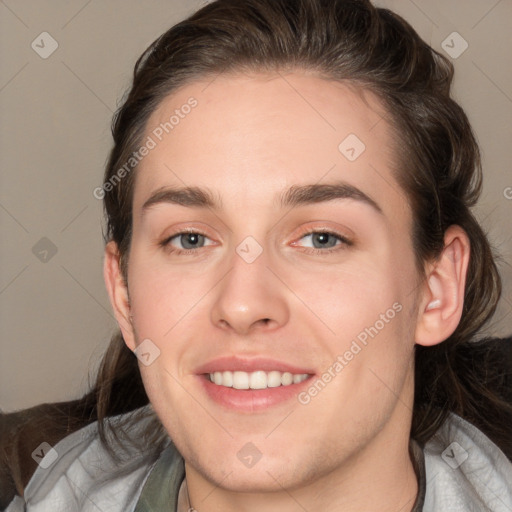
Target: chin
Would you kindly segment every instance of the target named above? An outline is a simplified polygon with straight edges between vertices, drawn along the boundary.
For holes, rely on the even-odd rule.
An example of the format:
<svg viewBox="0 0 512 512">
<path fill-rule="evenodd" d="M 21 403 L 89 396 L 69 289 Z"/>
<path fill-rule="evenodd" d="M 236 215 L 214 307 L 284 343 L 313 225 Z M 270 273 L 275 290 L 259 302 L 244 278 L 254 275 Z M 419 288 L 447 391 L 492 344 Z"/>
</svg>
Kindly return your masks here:
<svg viewBox="0 0 512 512">
<path fill-rule="evenodd" d="M 324 473 L 329 471 L 329 468 L 320 468 L 318 462 L 313 461 L 309 464 L 305 463 L 306 457 L 295 452 L 295 461 L 287 457 L 276 455 L 274 459 L 263 456 L 250 467 L 246 467 L 237 457 L 229 458 L 221 454 L 216 454 L 206 460 L 195 461 L 191 464 L 196 472 L 198 472 L 214 486 L 233 492 L 246 493 L 268 493 L 301 487 L 312 483 Z M 218 461 L 213 464 L 213 460 Z"/>
<path fill-rule="evenodd" d="M 237 464 L 216 468 L 213 473 L 211 468 L 202 474 L 214 485 L 232 492 L 247 493 L 264 493 L 282 491 L 283 487 L 292 488 L 300 483 L 297 479 L 298 475 L 293 475 L 289 472 L 285 473 L 281 463 L 271 464 L 266 464 L 261 461 L 255 467 L 249 468 L 242 468 Z"/>
</svg>

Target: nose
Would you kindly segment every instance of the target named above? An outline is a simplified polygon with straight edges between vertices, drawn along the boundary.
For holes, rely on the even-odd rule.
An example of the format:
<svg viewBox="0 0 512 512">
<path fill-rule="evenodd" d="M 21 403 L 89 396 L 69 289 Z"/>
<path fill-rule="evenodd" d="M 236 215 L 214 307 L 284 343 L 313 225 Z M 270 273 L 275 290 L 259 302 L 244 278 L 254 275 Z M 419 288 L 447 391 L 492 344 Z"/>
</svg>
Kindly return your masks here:
<svg viewBox="0 0 512 512">
<path fill-rule="evenodd" d="M 246 261 L 235 252 L 230 270 L 215 289 L 215 297 L 211 312 L 211 319 L 214 325 L 225 330 L 234 332 L 239 335 L 245 335 L 257 330 L 272 331 L 287 324 L 289 316 L 289 291 L 280 279 L 275 275 L 279 273 L 276 268 L 270 268 L 269 261 L 264 250 L 257 259 L 250 263 Z"/>
</svg>

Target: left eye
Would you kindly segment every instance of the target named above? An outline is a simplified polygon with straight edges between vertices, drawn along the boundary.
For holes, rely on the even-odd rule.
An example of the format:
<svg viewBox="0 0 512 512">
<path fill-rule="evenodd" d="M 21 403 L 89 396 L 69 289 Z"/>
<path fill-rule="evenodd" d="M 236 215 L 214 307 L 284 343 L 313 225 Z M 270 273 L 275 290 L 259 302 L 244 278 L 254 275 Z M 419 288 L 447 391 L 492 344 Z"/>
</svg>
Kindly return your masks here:
<svg viewBox="0 0 512 512">
<path fill-rule="evenodd" d="M 313 244 L 313 248 L 318 249 L 325 248 L 329 249 L 334 247 L 337 245 L 337 241 L 344 243 L 348 243 L 348 241 L 343 237 L 334 233 L 328 232 L 318 231 L 314 231 L 306 234 L 301 237 L 303 239 L 310 237 Z M 318 244 L 317 246 L 314 244 Z"/>
</svg>

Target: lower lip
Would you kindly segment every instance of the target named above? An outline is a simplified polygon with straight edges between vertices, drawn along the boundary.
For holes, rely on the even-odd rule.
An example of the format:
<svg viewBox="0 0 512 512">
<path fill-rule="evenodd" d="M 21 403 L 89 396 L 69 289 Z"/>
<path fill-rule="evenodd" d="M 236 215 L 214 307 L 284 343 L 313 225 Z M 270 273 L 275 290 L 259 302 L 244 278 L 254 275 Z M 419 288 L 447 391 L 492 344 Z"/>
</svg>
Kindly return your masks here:
<svg viewBox="0 0 512 512">
<path fill-rule="evenodd" d="M 297 397 L 300 392 L 310 384 L 311 376 L 299 383 L 271 388 L 255 390 L 250 389 L 244 390 L 240 390 L 215 384 L 204 374 L 199 376 L 202 385 L 208 396 L 217 403 L 229 409 L 244 412 L 256 412 L 268 409 L 269 407 L 278 405 L 289 401 Z"/>
</svg>

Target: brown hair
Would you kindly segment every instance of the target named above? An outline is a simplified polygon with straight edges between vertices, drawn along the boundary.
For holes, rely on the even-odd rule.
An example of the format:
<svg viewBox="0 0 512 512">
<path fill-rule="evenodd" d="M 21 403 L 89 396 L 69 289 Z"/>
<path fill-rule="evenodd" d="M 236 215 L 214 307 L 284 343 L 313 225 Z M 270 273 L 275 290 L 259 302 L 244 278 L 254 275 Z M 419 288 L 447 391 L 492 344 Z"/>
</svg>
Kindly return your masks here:
<svg viewBox="0 0 512 512">
<path fill-rule="evenodd" d="M 113 120 L 112 129 L 114 143 L 105 172 L 105 183 L 109 182 L 141 144 L 148 119 L 164 98 L 180 87 L 195 80 L 230 72 L 251 72 L 305 69 L 330 80 L 347 81 L 375 93 L 385 106 L 398 141 L 396 150 L 402 165 L 397 177 L 412 207 L 414 224 L 412 236 L 419 269 L 438 256 L 443 247 L 443 236 L 449 225 L 460 225 L 467 233 L 471 243 L 471 258 L 468 272 L 463 315 L 457 329 L 445 342 L 433 347 L 416 346 L 415 395 L 411 435 L 422 445 L 433 435 L 452 411 L 468 419 L 480 428 L 512 458 L 512 443 L 508 429 L 512 421 L 512 397 L 504 391 L 511 378 L 511 362 L 505 364 L 497 345 L 489 340 L 474 341 L 477 334 L 494 312 L 501 292 L 501 281 L 486 237 L 470 210 L 479 196 L 482 184 L 479 150 L 465 112 L 449 95 L 454 69 L 449 60 L 427 45 L 406 21 L 391 11 L 375 7 L 367 0 L 216 0 L 173 27 L 152 43 L 136 62 L 132 86 Z M 111 415 L 137 409 L 148 402 L 140 377 L 136 358 L 125 345 L 118 332 L 112 339 L 91 392 L 78 401 L 79 419 L 83 424 L 98 419 L 102 441 L 109 447 L 104 430 Z M 132 205 L 135 169 L 105 194 L 104 203 L 107 223 L 105 239 L 115 241 L 120 249 L 122 270 L 125 280 L 131 239 Z M 162 440 L 162 427 L 155 416 L 153 435 Z"/>
</svg>

